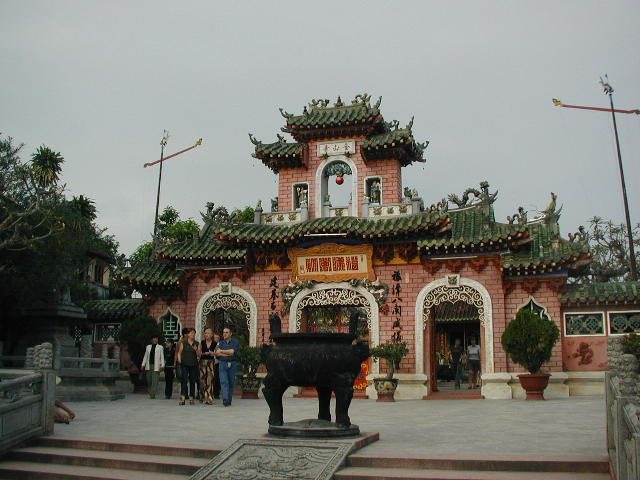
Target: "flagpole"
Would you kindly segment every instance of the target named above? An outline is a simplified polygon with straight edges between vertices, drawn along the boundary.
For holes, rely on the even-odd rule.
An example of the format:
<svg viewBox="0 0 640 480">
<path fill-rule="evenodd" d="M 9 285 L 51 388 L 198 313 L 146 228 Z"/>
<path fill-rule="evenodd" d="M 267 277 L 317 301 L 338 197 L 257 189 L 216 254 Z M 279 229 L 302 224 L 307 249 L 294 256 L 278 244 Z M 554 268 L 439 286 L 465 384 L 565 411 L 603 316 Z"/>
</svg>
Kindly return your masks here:
<svg viewBox="0 0 640 480">
<path fill-rule="evenodd" d="M 633 235 L 627 196 L 626 185 L 622 161 L 614 106 L 612 97 L 613 89 L 608 82 L 608 77 L 606 82 L 600 81 L 603 87 L 605 95 L 609 96 L 617 151 L 618 162 L 625 214 L 627 229 L 627 233 L 629 248 L 629 258 L 630 276 L 631 280 L 637 280 L 638 278 L 635 254 L 633 240 Z"/>
<path fill-rule="evenodd" d="M 156 203 L 154 223 L 153 232 L 153 245 L 155 249 L 156 243 L 158 225 L 160 193 L 161 186 L 162 172 L 164 153 L 164 148 L 167 142 L 169 136 L 167 130 L 164 130 L 163 138 L 160 143 L 161 145 L 161 154 L 159 163 L 160 163 L 158 182 Z"/>
</svg>

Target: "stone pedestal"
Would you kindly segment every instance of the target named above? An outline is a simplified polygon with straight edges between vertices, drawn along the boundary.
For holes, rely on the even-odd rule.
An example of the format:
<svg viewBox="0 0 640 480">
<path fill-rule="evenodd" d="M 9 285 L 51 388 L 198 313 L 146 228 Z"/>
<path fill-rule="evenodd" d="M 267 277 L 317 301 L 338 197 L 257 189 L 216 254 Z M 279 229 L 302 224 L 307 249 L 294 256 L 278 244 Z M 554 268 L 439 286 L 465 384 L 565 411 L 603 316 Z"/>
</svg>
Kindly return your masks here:
<svg viewBox="0 0 640 480">
<path fill-rule="evenodd" d="M 424 374 L 415 374 L 395 373 L 394 378 L 398 380 L 398 386 L 394 395 L 396 400 L 421 399 L 428 394 L 427 386 L 428 382 L 428 376 Z M 377 398 L 377 393 L 372 383 L 373 378 L 383 377 L 383 374 L 370 374 L 367 377 L 368 382 L 372 384 L 367 386 L 366 393 L 370 398 L 375 399 Z"/>
<path fill-rule="evenodd" d="M 487 399 L 512 399 L 513 397 L 511 386 L 508 384 L 512 379 L 511 374 L 507 373 L 486 373 L 481 375 L 482 385 L 481 394 Z"/>
</svg>

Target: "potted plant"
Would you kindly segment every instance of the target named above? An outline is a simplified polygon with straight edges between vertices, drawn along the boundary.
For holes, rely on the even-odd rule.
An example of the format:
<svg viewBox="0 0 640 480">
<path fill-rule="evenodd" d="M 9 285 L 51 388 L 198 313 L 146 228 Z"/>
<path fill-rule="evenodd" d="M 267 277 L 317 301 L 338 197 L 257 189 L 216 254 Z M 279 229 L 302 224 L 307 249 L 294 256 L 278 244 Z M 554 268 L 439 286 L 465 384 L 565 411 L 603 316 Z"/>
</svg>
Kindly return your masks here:
<svg viewBox="0 0 640 480">
<path fill-rule="evenodd" d="M 256 376 L 257 371 L 260 365 L 265 361 L 260 347 L 254 346 L 247 346 L 242 348 L 241 348 L 238 354 L 238 361 L 243 367 L 243 371 L 244 375 L 240 378 L 240 383 L 242 390 L 242 398 L 247 398 L 258 399 L 258 393 L 261 383 L 261 379 Z"/>
<path fill-rule="evenodd" d="M 544 400 L 543 392 L 548 384 L 550 374 L 541 372 L 542 365 L 550 360 L 553 348 L 559 337 L 559 329 L 553 321 L 542 319 L 539 315 L 531 311 L 522 309 L 518 312 L 515 318 L 507 326 L 502 336 L 502 344 L 505 351 L 514 362 L 524 367 L 530 373 L 518 375 L 522 388 L 526 391 L 526 400 Z"/>
<path fill-rule="evenodd" d="M 119 337 L 119 342 L 127 346 L 130 364 L 125 366 L 129 372 L 131 381 L 134 387 L 134 393 L 142 393 L 146 392 L 146 380 L 144 375 L 141 375 L 141 365 L 146 347 L 151 341 L 151 337 L 155 336 L 162 337 L 162 332 L 161 327 L 153 317 L 147 316 L 141 316 L 124 321 L 121 327 Z"/>
<path fill-rule="evenodd" d="M 387 341 L 386 343 L 377 346 L 370 349 L 370 357 L 375 361 L 381 358 L 387 360 L 388 371 L 386 377 L 382 378 L 377 378 L 373 380 L 376 391 L 378 396 L 377 401 L 382 402 L 395 402 L 394 394 L 398 384 L 398 380 L 393 378 L 395 372 L 399 367 L 400 362 L 409 352 L 406 341 L 396 343 Z"/>
</svg>

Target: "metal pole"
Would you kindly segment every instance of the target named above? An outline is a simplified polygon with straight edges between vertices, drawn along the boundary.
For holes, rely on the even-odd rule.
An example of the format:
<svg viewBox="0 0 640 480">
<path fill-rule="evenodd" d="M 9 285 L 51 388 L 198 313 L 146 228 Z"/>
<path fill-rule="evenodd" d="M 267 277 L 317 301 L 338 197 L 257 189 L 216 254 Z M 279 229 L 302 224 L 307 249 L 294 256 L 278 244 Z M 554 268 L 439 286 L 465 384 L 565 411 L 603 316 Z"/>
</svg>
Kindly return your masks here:
<svg viewBox="0 0 640 480">
<path fill-rule="evenodd" d="M 614 107 L 612 96 L 613 90 L 607 83 L 605 89 L 605 93 L 609 96 L 615 136 L 617 151 L 618 163 L 623 196 L 625 214 L 627 229 L 628 242 L 629 246 L 629 258 L 630 276 L 631 280 L 637 280 L 638 278 L 636 264 L 636 260 L 633 241 L 633 235 L 628 203 L 624 173 L 622 161 Z"/>
<path fill-rule="evenodd" d="M 160 192 L 161 186 L 162 172 L 164 148 L 167 142 L 168 132 L 165 130 L 163 137 L 160 143 L 161 145 L 161 152 L 159 173 L 155 214 L 153 233 L 153 242 L 154 248 L 156 245 L 157 236 L 158 230 L 158 225 Z"/>
</svg>

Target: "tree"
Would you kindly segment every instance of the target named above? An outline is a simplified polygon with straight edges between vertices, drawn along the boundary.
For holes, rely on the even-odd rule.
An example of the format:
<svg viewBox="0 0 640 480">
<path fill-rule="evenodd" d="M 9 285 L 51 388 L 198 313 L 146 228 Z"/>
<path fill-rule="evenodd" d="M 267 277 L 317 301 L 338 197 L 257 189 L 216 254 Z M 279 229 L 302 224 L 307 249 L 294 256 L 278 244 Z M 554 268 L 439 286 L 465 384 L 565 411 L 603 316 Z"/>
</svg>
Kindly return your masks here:
<svg viewBox="0 0 640 480">
<path fill-rule="evenodd" d="M 60 154 L 42 145 L 33 155 L 30 163 L 23 163 L 18 156 L 24 144 L 15 146 L 11 137 L 0 137 L 0 189 L 0 255 L 4 256 L 9 252 L 25 250 L 63 228 L 61 222 L 51 213 L 51 207 L 62 198 L 63 187 L 58 185 L 59 176 L 64 159 Z M 6 270 L 7 265 L 3 257 L 0 266 L 0 271 Z"/>
<path fill-rule="evenodd" d="M 629 264 L 629 252 L 626 224 L 615 224 L 610 220 L 606 221 L 596 216 L 591 219 L 587 235 L 592 257 L 591 269 L 580 277 L 579 281 L 587 282 L 592 281 L 600 282 L 619 281 L 628 279 L 630 271 Z M 636 224 L 632 232 L 634 244 L 636 251 L 640 251 L 640 224 Z M 640 271 L 640 257 L 638 257 L 638 268 Z"/>
</svg>

